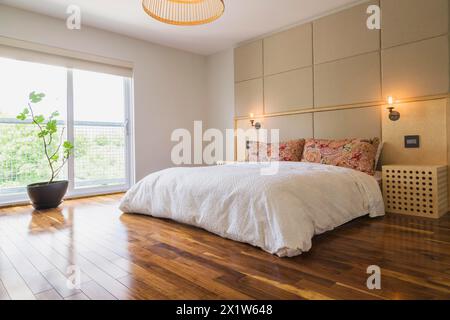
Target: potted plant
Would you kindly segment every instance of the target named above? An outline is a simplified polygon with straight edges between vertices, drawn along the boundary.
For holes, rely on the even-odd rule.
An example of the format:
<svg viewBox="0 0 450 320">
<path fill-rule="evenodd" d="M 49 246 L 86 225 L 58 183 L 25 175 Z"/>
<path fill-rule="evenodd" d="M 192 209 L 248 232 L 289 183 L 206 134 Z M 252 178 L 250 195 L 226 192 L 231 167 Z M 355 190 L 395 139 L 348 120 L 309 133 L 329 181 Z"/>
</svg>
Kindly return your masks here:
<svg viewBox="0 0 450 320">
<path fill-rule="evenodd" d="M 36 183 L 31 184 L 27 186 L 27 192 L 34 208 L 38 210 L 54 208 L 58 207 L 67 191 L 68 185 L 68 181 L 55 181 L 72 153 L 74 148 L 72 143 L 68 141 L 63 141 L 63 137 L 65 128 L 62 128 L 58 138 L 58 122 L 56 118 L 59 116 L 59 111 L 54 111 L 47 119 L 42 115 L 36 115 L 33 106 L 42 101 L 45 96 L 45 93 L 37 93 L 33 91 L 29 95 L 28 107 L 23 110 L 16 118 L 23 121 L 30 121 L 37 129 L 37 136 L 42 142 L 43 153 L 48 164 L 51 174 L 49 181 Z"/>
</svg>

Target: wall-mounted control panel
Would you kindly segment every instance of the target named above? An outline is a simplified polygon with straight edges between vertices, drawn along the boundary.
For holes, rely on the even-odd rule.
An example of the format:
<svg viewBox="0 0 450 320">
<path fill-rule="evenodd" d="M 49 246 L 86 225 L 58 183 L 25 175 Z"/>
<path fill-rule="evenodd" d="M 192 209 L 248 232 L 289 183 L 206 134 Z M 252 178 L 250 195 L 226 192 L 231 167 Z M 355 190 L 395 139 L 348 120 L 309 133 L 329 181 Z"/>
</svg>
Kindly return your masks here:
<svg viewBox="0 0 450 320">
<path fill-rule="evenodd" d="M 404 139 L 405 148 L 420 148 L 420 136 L 416 135 L 411 135 L 409 136 L 405 136 Z"/>
</svg>

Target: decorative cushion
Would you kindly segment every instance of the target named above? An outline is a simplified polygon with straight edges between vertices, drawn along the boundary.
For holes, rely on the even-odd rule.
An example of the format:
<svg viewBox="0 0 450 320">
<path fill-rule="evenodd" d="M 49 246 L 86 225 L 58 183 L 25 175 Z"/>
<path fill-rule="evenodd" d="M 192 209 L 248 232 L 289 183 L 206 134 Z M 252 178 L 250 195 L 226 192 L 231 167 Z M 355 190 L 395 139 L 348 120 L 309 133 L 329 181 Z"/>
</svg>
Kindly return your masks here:
<svg viewBox="0 0 450 320">
<path fill-rule="evenodd" d="M 293 140 L 279 143 L 278 146 L 279 151 L 279 155 L 274 154 L 275 152 L 276 145 L 269 143 L 250 141 L 249 146 L 247 161 L 261 162 L 276 161 L 295 161 L 300 162 L 302 158 L 303 151 L 305 143 L 305 139 L 300 139 L 298 140 Z"/>
<path fill-rule="evenodd" d="M 316 139 L 307 139 L 305 144 L 302 161 L 345 167 L 361 171 L 370 175 L 374 175 L 375 160 L 380 142 L 381 141 L 377 138 L 371 140 L 363 139 L 326 140 Z"/>
</svg>

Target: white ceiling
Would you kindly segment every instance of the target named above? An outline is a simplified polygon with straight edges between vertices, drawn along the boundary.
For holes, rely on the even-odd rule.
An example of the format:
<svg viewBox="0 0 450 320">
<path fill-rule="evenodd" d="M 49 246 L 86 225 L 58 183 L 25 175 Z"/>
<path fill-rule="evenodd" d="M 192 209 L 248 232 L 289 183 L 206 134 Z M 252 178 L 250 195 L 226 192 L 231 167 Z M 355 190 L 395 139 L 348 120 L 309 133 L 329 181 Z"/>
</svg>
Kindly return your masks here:
<svg viewBox="0 0 450 320">
<path fill-rule="evenodd" d="M 196 53 L 207 55 L 232 47 L 237 44 L 273 31 L 331 12 L 359 1 L 353 0 L 225 0 L 225 14 L 218 20 L 208 25 L 189 27 L 172 26 L 155 21 L 143 12 L 140 0 L 41 0 L 37 1 L 23 0 L 0 0 L 0 4 L 4 4 L 23 9 L 63 19 L 67 17 L 66 8 L 73 3 L 80 6 L 82 14 L 82 24 L 107 30 L 140 39 Z"/>
</svg>

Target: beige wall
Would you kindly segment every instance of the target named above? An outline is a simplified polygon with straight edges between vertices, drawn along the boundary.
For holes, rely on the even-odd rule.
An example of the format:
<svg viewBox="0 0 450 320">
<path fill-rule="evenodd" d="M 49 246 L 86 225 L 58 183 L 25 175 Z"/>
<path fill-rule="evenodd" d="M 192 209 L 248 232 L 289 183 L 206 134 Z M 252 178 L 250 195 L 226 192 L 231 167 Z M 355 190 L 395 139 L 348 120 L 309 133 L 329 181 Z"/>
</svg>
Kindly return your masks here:
<svg viewBox="0 0 450 320">
<path fill-rule="evenodd" d="M 263 82 L 263 90 L 250 92 L 236 91 L 236 102 L 241 102 L 241 95 L 249 94 L 254 104 L 251 108 L 258 114 L 261 110 L 266 127 L 273 124 L 267 119 L 284 113 L 281 130 L 292 132 L 299 125 L 309 128 L 309 134 L 316 137 L 337 138 L 355 136 L 382 135 L 385 145 L 382 161 L 386 164 L 448 164 L 450 159 L 450 103 L 447 97 L 450 86 L 450 41 L 449 37 L 450 23 L 450 9 L 448 0 L 381 0 L 366 2 L 258 41 L 259 46 L 247 45 L 254 49 L 253 54 L 258 57 L 262 56 L 263 64 L 258 64 L 258 80 Z M 380 4 L 382 11 L 382 31 L 370 30 L 366 27 L 366 11 L 368 4 Z M 388 112 L 384 104 L 388 96 L 392 96 L 398 101 L 419 101 L 395 105 L 401 114 L 401 120 L 397 122 L 388 121 Z M 404 149 L 404 135 L 421 135 L 421 149 Z M 245 104 L 236 103 L 235 117 L 242 117 L 238 125 L 245 124 L 249 109 Z M 294 118 L 293 113 L 304 114 L 311 116 L 312 127 Z M 238 64 L 245 64 L 239 55 L 235 55 Z M 347 109 L 355 104 L 363 107 Z M 241 84 L 236 77 L 236 87 Z M 312 74 L 307 73 L 308 68 L 312 69 Z M 257 101 L 261 101 L 262 105 L 257 105 Z M 273 74 L 278 77 L 275 82 Z"/>
<path fill-rule="evenodd" d="M 447 147 L 448 143 L 447 138 L 447 98 L 427 101 L 416 102 L 397 104 L 396 108 L 401 114 L 400 120 L 395 122 L 388 120 L 389 111 L 384 108 L 382 117 L 383 129 L 383 140 L 385 144 L 383 154 L 383 162 L 388 164 L 423 165 L 438 165 L 447 164 L 448 152 Z M 418 149 L 404 149 L 404 135 L 420 135 L 420 141 L 421 147 Z"/>
<path fill-rule="evenodd" d="M 90 54 L 128 61 L 134 63 L 134 106 L 135 134 L 135 162 L 137 181 L 153 171 L 173 166 L 170 157 L 172 145 L 170 138 L 172 131 L 177 128 L 193 129 L 193 120 L 202 120 L 206 113 L 207 104 L 206 81 L 206 57 L 188 53 L 133 39 L 110 32 L 84 26 L 78 31 L 71 31 L 66 28 L 64 21 L 0 5 L 0 36 L 29 41 L 69 50 L 80 51 Z"/>
<path fill-rule="evenodd" d="M 447 94 L 450 85 L 449 76 L 449 58 L 448 15 L 449 10 L 448 0 L 372 0 L 319 19 L 241 46 L 235 50 L 236 117 L 246 117 L 250 112 L 255 113 L 269 114 L 295 110 L 319 108 L 385 101 L 388 95 L 400 99 Z M 368 15 L 366 11 L 369 4 L 380 4 L 382 11 L 382 30 L 369 30 L 366 25 Z"/>
<path fill-rule="evenodd" d="M 251 113 L 268 117 L 296 113 L 312 113 L 313 130 L 310 134 L 315 137 L 329 137 L 381 135 L 381 109 L 388 96 L 392 96 L 397 100 L 409 100 L 446 95 L 450 86 L 449 47 L 449 0 L 372 0 L 244 45 L 235 50 L 235 116 L 245 118 Z M 372 4 L 380 5 L 382 10 L 382 30 L 368 30 L 366 23 L 368 16 L 367 7 Z M 407 158 L 409 150 L 400 147 L 393 149 L 388 147 L 385 153 L 387 162 L 401 153 Z M 405 116 L 411 128 L 421 128 L 421 112 Z M 403 130 L 391 130 L 384 138 L 388 146 L 391 139 L 403 140 Z M 425 147 L 419 152 L 428 153 L 429 148 L 436 147 L 427 144 L 431 132 L 416 130 L 424 136 Z M 438 118 L 427 119 L 435 124 L 436 130 L 446 130 L 445 123 L 435 122 Z M 388 124 L 394 127 L 399 124 L 385 122 L 387 114 L 383 112 L 383 130 Z M 285 130 L 297 125 L 292 117 L 292 123 L 284 122 Z M 419 103 L 419 109 L 430 108 L 433 103 Z M 447 147 L 440 143 L 440 154 L 447 154 Z M 247 77 L 242 77 L 239 65 L 244 67 Z M 442 107 L 437 114 L 442 115 Z M 354 106 L 358 109 L 347 109 Z"/>
</svg>

